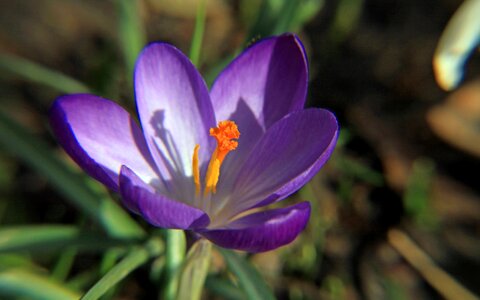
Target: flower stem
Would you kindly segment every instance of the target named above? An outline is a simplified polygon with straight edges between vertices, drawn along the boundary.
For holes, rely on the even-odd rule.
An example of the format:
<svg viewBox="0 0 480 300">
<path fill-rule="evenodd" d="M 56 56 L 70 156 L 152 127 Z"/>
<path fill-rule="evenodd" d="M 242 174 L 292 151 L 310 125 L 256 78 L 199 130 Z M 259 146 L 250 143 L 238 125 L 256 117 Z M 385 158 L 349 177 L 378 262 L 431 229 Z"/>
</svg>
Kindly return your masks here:
<svg viewBox="0 0 480 300">
<path fill-rule="evenodd" d="M 183 264 L 179 273 L 179 286 L 176 300 L 197 300 L 201 299 L 202 292 L 209 269 L 211 257 L 211 252 L 212 244 L 207 239 L 200 239 L 192 246 L 188 252 L 187 257 Z"/>
<path fill-rule="evenodd" d="M 166 230 L 166 270 L 166 284 L 163 293 L 163 299 L 170 300 L 175 300 L 177 295 L 178 281 L 178 277 L 177 275 L 180 269 L 180 267 L 185 257 L 186 245 L 186 240 L 184 232 L 181 230 Z"/>
</svg>

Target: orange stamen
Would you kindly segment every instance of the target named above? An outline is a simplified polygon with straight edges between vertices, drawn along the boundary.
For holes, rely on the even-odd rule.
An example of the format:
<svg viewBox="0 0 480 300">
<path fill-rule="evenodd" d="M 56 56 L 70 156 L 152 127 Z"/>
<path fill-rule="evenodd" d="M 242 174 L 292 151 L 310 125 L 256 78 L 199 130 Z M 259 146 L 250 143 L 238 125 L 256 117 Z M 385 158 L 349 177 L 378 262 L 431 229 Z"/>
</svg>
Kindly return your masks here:
<svg viewBox="0 0 480 300">
<path fill-rule="evenodd" d="M 240 137 L 240 133 L 236 124 L 233 121 L 227 120 L 218 123 L 218 127 L 212 128 L 210 130 L 210 135 L 214 137 L 217 142 L 217 146 L 211 157 L 205 178 L 205 184 L 204 197 L 208 196 L 211 193 L 216 193 L 216 188 L 220 174 L 220 168 L 226 155 L 231 151 L 236 149 L 238 145 L 237 139 Z M 199 145 L 197 145 L 194 150 L 193 160 L 194 180 L 196 188 L 196 195 L 198 196 L 201 186 L 198 162 L 198 151 Z"/>
</svg>

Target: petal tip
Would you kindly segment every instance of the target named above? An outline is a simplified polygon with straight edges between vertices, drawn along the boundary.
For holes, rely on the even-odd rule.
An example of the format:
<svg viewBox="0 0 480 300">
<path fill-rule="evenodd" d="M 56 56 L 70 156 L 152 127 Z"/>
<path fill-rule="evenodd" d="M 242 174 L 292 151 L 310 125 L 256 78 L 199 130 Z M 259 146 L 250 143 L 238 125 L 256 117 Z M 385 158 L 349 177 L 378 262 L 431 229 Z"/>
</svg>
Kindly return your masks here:
<svg viewBox="0 0 480 300">
<path fill-rule="evenodd" d="M 88 174 L 114 191 L 118 191 L 118 184 L 112 180 L 112 176 L 105 171 L 86 151 L 78 140 L 76 133 L 69 119 L 68 111 L 74 111 L 79 102 L 84 103 L 84 101 L 110 101 L 100 97 L 88 94 L 72 94 L 68 95 L 63 95 L 56 98 L 49 111 L 49 121 L 53 134 L 61 146 L 78 165 L 85 170 Z"/>
<path fill-rule="evenodd" d="M 305 228 L 310 217 L 311 207 L 309 202 L 303 202 L 289 207 L 264 211 L 252 214 L 237 220 L 223 228 L 202 230 L 198 232 L 213 242 L 222 247 L 245 251 L 253 253 L 269 251 L 291 243 Z"/>
</svg>

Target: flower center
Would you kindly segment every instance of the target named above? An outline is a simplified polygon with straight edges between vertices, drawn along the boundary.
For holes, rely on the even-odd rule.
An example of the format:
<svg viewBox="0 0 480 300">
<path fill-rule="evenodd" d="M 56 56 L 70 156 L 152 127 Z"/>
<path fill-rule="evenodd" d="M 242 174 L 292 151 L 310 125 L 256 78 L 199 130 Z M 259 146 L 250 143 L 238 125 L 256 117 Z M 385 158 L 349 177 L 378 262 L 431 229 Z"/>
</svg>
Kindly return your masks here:
<svg viewBox="0 0 480 300">
<path fill-rule="evenodd" d="M 220 174 L 220 168 L 226 155 L 231 151 L 236 149 L 238 145 L 237 139 L 241 136 L 237 126 L 234 121 L 227 120 L 219 122 L 217 127 L 210 129 L 210 135 L 214 137 L 217 142 L 217 146 L 213 153 L 212 153 L 205 178 L 205 182 L 204 197 L 208 196 L 211 193 L 216 193 L 216 186 L 218 182 Z M 200 177 L 199 162 L 198 153 L 200 145 L 197 144 L 194 149 L 193 158 L 192 162 L 196 196 L 200 195 L 202 185 Z"/>
</svg>

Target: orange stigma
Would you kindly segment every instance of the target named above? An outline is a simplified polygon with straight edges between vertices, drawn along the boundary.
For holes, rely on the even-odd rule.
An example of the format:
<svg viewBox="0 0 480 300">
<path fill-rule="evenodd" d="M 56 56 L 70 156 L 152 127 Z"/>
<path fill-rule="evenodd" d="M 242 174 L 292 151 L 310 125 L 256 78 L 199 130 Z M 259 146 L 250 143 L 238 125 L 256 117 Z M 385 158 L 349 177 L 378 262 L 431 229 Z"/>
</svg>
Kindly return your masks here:
<svg viewBox="0 0 480 300">
<path fill-rule="evenodd" d="M 217 146 L 212 155 L 210 160 L 205 178 L 205 185 L 204 196 L 206 197 L 211 193 L 215 193 L 220 174 L 220 168 L 226 155 L 231 151 L 236 149 L 238 145 L 237 139 L 241 136 L 237 126 L 234 121 L 226 120 L 218 123 L 218 127 L 212 128 L 210 130 L 210 135 L 214 137 L 217 142 Z M 199 162 L 198 153 L 199 145 L 196 145 L 194 150 L 192 167 L 193 165 L 193 173 L 196 193 L 197 197 L 200 193 L 201 185 L 199 167 Z"/>
<path fill-rule="evenodd" d="M 217 143 L 217 147 L 215 151 L 218 151 L 216 158 L 218 158 L 221 164 L 223 160 L 228 153 L 229 152 L 236 149 L 238 145 L 238 141 L 235 141 L 240 137 L 240 133 L 236 124 L 232 121 L 226 120 L 228 121 L 222 121 L 218 123 L 218 127 L 210 129 L 210 135 L 216 139 Z"/>
</svg>

